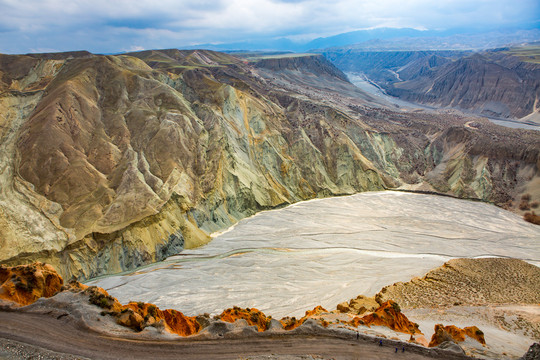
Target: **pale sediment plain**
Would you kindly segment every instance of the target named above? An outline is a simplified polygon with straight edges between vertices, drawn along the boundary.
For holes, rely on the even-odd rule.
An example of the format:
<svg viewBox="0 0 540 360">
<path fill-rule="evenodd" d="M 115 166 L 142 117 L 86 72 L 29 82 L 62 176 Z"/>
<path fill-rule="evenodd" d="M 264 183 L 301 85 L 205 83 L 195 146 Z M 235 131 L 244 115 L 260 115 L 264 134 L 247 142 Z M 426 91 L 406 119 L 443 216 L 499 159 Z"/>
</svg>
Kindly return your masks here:
<svg viewBox="0 0 540 360">
<path fill-rule="evenodd" d="M 350 196 L 313 200 L 295 204 L 282 209 L 266 211 L 241 221 L 231 229 L 215 236 L 212 242 L 200 248 L 186 251 L 165 261 L 132 272 L 96 279 L 86 283 L 104 288 L 121 302 L 142 301 L 153 303 L 162 308 L 175 308 L 189 316 L 204 313 L 217 314 L 230 306 L 255 307 L 276 318 L 301 315 L 318 304 L 332 310 L 339 303 L 361 294 L 372 296 L 384 286 L 422 275 L 452 258 L 469 257 L 509 257 L 521 259 L 538 266 L 540 262 L 540 227 L 525 222 L 517 215 L 488 204 L 439 196 L 396 192 L 368 192 Z"/>
</svg>

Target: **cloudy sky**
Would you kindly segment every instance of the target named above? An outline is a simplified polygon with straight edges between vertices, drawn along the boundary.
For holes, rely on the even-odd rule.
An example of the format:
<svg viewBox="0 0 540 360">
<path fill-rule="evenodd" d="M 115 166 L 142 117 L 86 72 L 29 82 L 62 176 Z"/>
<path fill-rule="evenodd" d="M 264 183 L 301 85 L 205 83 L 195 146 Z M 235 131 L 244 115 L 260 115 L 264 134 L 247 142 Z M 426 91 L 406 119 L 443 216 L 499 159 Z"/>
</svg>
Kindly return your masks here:
<svg viewBox="0 0 540 360">
<path fill-rule="evenodd" d="M 199 44 L 231 42 L 264 38 L 276 38 L 285 37 L 295 41 L 304 41 L 359 29 L 379 27 L 407 27 L 419 29 L 446 29 L 457 28 L 491 29 L 515 27 L 539 28 L 540 1 L 536 0 L 85 0 L 0 0 L 0 53 L 16 53 L 62 51 L 84 49 L 94 52 L 108 53 L 144 49 L 183 47 Z"/>
</svg>

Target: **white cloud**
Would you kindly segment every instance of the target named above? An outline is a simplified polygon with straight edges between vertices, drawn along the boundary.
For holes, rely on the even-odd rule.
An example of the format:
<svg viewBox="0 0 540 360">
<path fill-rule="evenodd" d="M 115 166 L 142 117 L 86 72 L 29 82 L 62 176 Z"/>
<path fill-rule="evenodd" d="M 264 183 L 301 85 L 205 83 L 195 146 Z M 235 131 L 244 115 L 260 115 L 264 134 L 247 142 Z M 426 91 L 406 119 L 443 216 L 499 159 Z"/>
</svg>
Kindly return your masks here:
<svg viewBox="0 0 540 360">
<path fill-rule="evenodd" d="M 306 39 L 359 29 L 378 27 L 407 27 L 431 29 L 466 27 L 476 26 L 519 25 L 524 22 L 538 21 L 540 6 L 536 0 L 302 0 L 94 0 L 0 0 L 0 51 L 24 52 L 34 48 L 60 48 L 68 50 L 75 44 L 93 51 L 111 51 L 126 48 L 126 44 L 137 44 L 146 48 L 177 47 L 188 44 L 237 41 L 249 38 L 287 36 L 296 39 Z"/>
</svg>

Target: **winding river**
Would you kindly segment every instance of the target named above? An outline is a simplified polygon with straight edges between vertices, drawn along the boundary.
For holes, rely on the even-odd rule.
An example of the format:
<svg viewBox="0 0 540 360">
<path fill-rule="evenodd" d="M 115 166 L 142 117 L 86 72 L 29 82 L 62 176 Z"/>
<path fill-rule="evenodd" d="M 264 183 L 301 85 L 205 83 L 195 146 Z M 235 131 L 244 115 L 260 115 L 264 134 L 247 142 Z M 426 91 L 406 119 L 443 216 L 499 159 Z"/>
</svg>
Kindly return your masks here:
<svg viewBox="0 0 540 360">
<path fill-rule="evenodd" d="M 351 196 L 312 200 L 295 204 L 281 209 L 262 212 L 237 224 L 223 233 L 215 234 L 212 242 L 200 248 L 185 251 L 162 262 L 128 273 L 92 280 L 86 284 L 103 287 L 123 303 L 133 300 L 154 303 L 160 307 L 177 309 L 188 315 L 207 313 L 216 314 L 233 305 L 257 308 L 275 317 L 303 315 L 304 311 L 318 305 L 333 309 L 339 303 L 361 294 L 373 295 L 386 285 L 420 276 L 452 258 L 497 256 L 519 258 L 540 266 L 540 227 L 527 223 L 517 215 L 488 204 L 439 196 L 387 191 L 362 193 Z"/>
<path fill-rule="evenodd" d="M 370 80 L 362 73 L 354 73 L 348 72 L 346 74 L 352 84 L 366 92 L 401 108 L 407 108 L 429 110 L 437 109 L 434 107 L 408 102 L 392 96 L 390 96 L 380 87 Z M 533 125 L 510 119 L 494 118 L 485 117 L 495 124 L 506 127 L 540 131 L 540 125 Z M 484 116 L 472 113 L 470 115 L 474 117 L 479 116 L 483 117 Z M 462 109 L 459 110 L 466 114 L 466 112 Z"/>
</svg>

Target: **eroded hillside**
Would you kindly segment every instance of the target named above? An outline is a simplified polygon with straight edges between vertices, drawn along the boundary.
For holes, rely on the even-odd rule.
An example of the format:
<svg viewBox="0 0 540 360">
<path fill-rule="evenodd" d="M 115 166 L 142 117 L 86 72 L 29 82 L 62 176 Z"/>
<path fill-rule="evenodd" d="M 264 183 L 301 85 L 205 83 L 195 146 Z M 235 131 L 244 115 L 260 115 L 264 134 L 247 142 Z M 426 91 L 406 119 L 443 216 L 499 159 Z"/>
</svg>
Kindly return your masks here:
<svg viewBox="0 0 540 360">
<path fill-rule="evenodd" d="M 0 178 L 2 186 L 0 200 L 0 261 L 8 265 L 43 260 L 53 264 L 63 276 L 86 278 L 136 267 L 208 242 L 210 234 L 256 212 L 305 199 L 398 187 L 440 192 L 513 206 L 522 193 L 530 193 L 532 201 L 540 199 L 538 174 L 540 142 L 537 132 L 499 128 L 485 121 L 431 113 L 408 113 L 387 107 L 352 86 L 340 72 L 320 56 L 249 61 L 217 52 L 165 50 L 108 56 L 83 53 L 0 56 L 0 137 Z"/>
<path fill-rule="evenodd" d="M 517 119 L 531 123 L 539 123 L 540 69 L 537 58 L 539 51 L 538 45 L 527 47 L 505 48 L 475 53 L 464 51 L 365 51 L 345 49 L 329 49 L 322 53 L 344 71 L 362 73 L 379 85 L 390 95 L 412 102 L 438 107 L 449 107 L 464 110 L 491 117 Z"/>
</svg>

